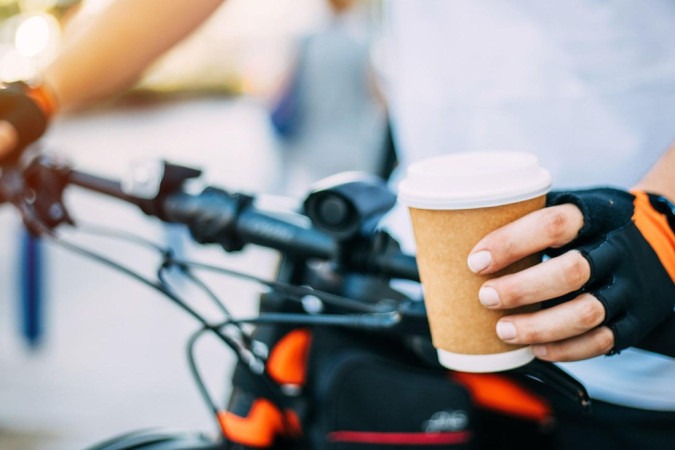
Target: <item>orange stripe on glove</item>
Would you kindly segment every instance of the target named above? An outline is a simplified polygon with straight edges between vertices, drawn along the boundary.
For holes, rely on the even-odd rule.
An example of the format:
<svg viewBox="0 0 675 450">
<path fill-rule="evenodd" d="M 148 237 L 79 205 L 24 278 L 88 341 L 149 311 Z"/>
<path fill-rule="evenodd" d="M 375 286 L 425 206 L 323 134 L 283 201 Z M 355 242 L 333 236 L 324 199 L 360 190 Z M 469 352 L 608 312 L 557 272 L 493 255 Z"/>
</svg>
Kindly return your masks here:
<svg viewBox="0 0 675 450">
<path fill-rule="evenodd" d="M 668 273 L 673 281 L 675 281 L 675 234 L 671 228 L 665 216 L 654 209 L 651 203 L 648 195 L 644 192 L 637 191 L 632 193 L 635 195 L 634 205 L 635 209 L 632 219 L 636 226 L 655 252 L 665 269 Z"/>
</svg>

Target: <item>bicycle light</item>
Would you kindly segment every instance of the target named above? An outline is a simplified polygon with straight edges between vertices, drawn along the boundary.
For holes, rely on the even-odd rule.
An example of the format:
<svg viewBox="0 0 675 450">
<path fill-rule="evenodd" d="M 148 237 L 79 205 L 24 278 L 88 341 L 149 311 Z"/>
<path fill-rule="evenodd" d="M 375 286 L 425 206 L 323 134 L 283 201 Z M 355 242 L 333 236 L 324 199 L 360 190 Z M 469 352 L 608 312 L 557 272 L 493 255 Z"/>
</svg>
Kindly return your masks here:
<svg viewBox="0 0 675 450">
<path fill-rule="evenodd" d="M 374 229 L 380 218 L 394 206 L 396 199 L 394 194 L 379 177 L 363 173 L 349 172 L 335 175 L 320 181 L 308 196 L 303 204 L 304 212 L 316 227 L 342 240 L 347 240 Z"/>
</svg>

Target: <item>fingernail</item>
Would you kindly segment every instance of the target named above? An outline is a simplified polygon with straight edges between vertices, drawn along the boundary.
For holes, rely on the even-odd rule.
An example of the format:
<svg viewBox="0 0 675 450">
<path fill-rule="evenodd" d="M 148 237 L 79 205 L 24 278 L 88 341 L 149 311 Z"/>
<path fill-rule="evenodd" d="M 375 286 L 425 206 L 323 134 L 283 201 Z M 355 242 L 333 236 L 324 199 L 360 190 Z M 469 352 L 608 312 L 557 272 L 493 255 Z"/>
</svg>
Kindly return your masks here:
<svg viewBox="0 0 675 450">
<path fill-rule="evenodd" d="M 496 327 L 497 335 L 503 340 L 513 340 L 516 336 L 516 328 L 512 323 L 508 322 L 498 322 Z"/>
<path fill-rule="evenodd" d="M 490 252 L 484 250 L 470 255 L 467 260 L 468 266 L 472 272 L 478 273 L 484 270 L 490 265 L 492 261 L 492 257 Z"/>
<path fill-rule="evenodd" d="M 547 350 L 546 346 L 540 345 L 536 345 L 531 347 L 531 349 L 533 353 L 536 357 L 545 357 L 547 354 Z"/>
<path fill-rule="evenodd" d="M 500 300 L 498 292 L 494 288 L 490 287 L 481 287 L 478 294 L 479 300 L 484 306 L 489 306 L 489 307 L 498 305 Z"/>
</svg>

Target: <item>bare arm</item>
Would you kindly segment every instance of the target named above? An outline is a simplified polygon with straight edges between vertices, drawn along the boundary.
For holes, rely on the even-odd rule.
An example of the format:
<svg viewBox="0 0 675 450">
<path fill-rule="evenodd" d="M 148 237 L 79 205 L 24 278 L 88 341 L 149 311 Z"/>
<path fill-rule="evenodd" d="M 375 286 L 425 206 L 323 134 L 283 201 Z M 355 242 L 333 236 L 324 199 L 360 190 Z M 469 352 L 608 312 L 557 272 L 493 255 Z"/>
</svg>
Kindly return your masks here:
<svg viewBox="0 0 675 450">
<path fill-rule="evenodd" d="M 44 86 L 39 98 L 48 98 L 50 107 L 42 112 L 51 117 L 55 103 L 61 112 L 83 107 L 120 93 L 131 86 L 148 66 L 163 53 L 193 31 L 220 6 L 223 0 L 184 0 L 178 1 L 156 0 L 116 0 L 84 26 L 76 35 L 70 37 L 59 54 L 43 74 Z M 20 150 L 20 136 L 17 130 L 9 121 L 0 119 L 0 159 L 5 159 Z"/>
<path fill-rule="evenodd" d="M 116 0 L 67 42 L 59 55 L 43 74 L 44 80 L 54 93 L 62 111 L 79 108 L 116 94 L 131 86 L 154 60 L 194 30 L 222 4 L 223 0 L 168 1 L 164 0 Z"/>
<path fill-rule="evenodd" d="M 637 189 L 655 193 L 662 195 L 675 202 L 675 145 L 674 143 L 636 187 Z"/>
</svg>

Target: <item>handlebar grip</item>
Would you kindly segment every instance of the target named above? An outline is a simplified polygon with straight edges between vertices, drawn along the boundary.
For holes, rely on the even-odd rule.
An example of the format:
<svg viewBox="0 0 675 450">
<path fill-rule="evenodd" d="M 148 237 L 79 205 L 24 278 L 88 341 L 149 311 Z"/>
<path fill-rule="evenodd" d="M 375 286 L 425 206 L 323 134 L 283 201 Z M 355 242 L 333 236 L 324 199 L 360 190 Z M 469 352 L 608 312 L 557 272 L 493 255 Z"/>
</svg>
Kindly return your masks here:
<svg viewBox="0 0 675 450">
<path fill-rule="evenodd" d="M 181 193 L 172 194 L 166 197 L 163 202 L 163 211 L 167 221 L 172 222 L 186 224 L 190 224 L 197 220 L 201 217 L 223 215 L 223 211 L 227 211 L 231 208 L 231 204 L 226 198 L 216 197 L 206 200 L 202 197 L 180 192 Z"/>
<path fill-rule="evenodd" d="M 200 194 L 194 195 L 183 193 L 170 195 L 163 202 L 163 214 L 168 221 L 186 224 L 199 242 L 217 242 L 229 251 L 239 250 L 245 244 L 253 244 L 277 250 L 291 256 L 323 258 L 327 259 L 336 256 L 338 249 L 336 241 L 325 233 L 277 218 L 268 213 L 256 210 L 252 205 L 250 197 L 230 194 L 220 189 L 208 188 Z"/>
<path fill-rule="evenodd" d="M 338 253 L 338 247 L 337 242 L 333 237 L 313 228 L 306 228 L 296 224 L 292 224 L 270 215 L 249 209 L 241 212 L 236 225 L 236 232 L 244 241 L 265 247 L 273 248 L 291 256 L 297 256 L 305 258 L 312 257 L 327 259 L 336 257 Z"/>
<path fill-rule="evenodd" d="M 169 222 L 183 223 L 188 226 L 195 240 L 201 243 L 218 243 L 227 251 L 237 251 L 242 249 L 245 243 L 234 232 L 233 228 L 242 205 L 241 201 L 223 190 L 208 188 L 198 195 L 192 195 L 184 193 L 173 194 L 163 199 L 161 203 L 161 218 Z"/>
</svg>

